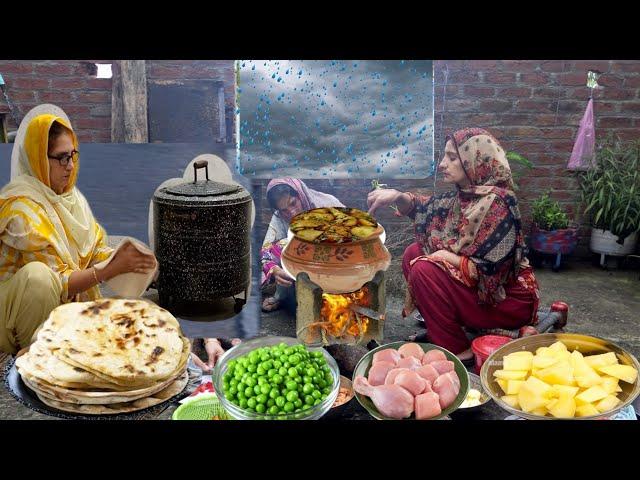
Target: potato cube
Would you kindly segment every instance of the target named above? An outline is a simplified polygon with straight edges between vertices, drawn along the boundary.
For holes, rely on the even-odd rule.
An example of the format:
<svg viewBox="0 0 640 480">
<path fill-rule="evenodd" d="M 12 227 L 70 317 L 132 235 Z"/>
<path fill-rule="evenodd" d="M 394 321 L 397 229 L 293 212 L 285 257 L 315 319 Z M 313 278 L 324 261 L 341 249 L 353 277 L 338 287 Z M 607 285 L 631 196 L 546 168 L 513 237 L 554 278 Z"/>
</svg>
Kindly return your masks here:
<svg viewBox="0 0 640 480">
<path fill-rule="evenodd" d="M 587 364 L 584 357 L 579 352 L 575 351 L 571 353 L 570 363 L 574 366 L 574 377 L 578 385 L 582 388 L 588 388 L 600 384 L 602 380 L 596 371 Z"/>
<path fill-rule="evenodd" d="M 533 355 L 531 352 L 518 352 L 516 353 L 507 355 L 503 359 L 503 369 L 509 371 L 529 371 L 532 365 Z"/>
<path fill-rule="evenodd" d="M 597 368 L 602 366 L 613 365 L 618 364 L 618 360 L 614 352 L 609 352 L 605 354 L 594 355 L 588 356 L 584 358 L 586 363 L 593 368 Z"/>
<path fill-rule="evenodd" d="M 612 395 L 608 395 L 608 396 L 604 398 L 595 404 L 595 408 L 601 413 L 607 412 L 615 408 L 621 401 L 616 396 Z"/>
<path fill-rule="evenodd" d="M 544 407 L 540 407 L 542 408 L 535 409 L 530 412 L 531 413 L 535 415 L 544 416 L 546 416 L 548 412 L 548 409 Z"/>
<path fill-rule="evenodd" d="M 523 380 L 527 377 L 528 373 L 526 370 L 520 371 L 495 370 L 494 374 L 495 377 L 506 380 Z"/>
<path fill-rule="evenodd" d="M 591 387 L 575 396 L 577 402 L 580 404 L 588 403 L 592 403 L 600 400 L 604 398 L 609 395 L 602 387 L 598 385 Z"/>
<path fill-rule="evenodd" d="M 500 387 L 503 391 L 506 395 L 507 394 L 508 388 L 508 381 L 503 379 L 497 378 L 496 380 Z"/>
<path fill-rule="evenodd" d="M 606 366 L 598 367 L 597 369 L 598 371 L 607 375 L 615 377 L 628 383 L 634 383 L 637 377 L 637 370 L 629 365 L 608 365 Z"/>
<path fill-rule="evenodd" d="M 558 384 L 571 386 L 575 385 L 573 370 L 573 367 L 566 361 L 562 361 L 537 372 L 536 376 L 543 381 L 551 385 Z"/>
<path fill-rule="evenodd" d="M 533 358 L 532 363 L 532 368 L 541 369 L 548 368 L 554 364 L 558 361 L 555 357 L 549 356 L 538 355 Z"/>
<path fill-rule="evenodd" d="M 593 404 L 589 403 L 585 403 L 587 404 L 578 405 L 576 408 L 576 416 L 579 417 L 583 417 L 597 415 L 600 413 Z"/>
<path fill-rule="evenodd" d="M 601 376 L 602 381 L 600 385 L 602 388 L 610 394 L 614 394 L 622 390 L 618 384 L 619 380 L 617 378 L 610 376 Z"/>
<path fill-rule="evenodd" d="M 549 347 L 539 347 L 536 351 L 536 356 L 553 356 L 553 351 L 550 350 Z"/>
<path fill-rule="evenodd" d="M 554 403 L 552 406 L 548 406 L 549 413 L 557 418 L 572 418 L 575 416 L 576 408 L 576 404 L 574 398 L 566 395 L 561 395 Z"/>
<path fill-rule="evenodd" d="M 558 341 L 547 347 L 552 351 L 559 352 L 563 351 L 567 351 L 567 347 L 560 341 Z"/>
<path fill-rule="evenodd" d="M 501 397 L 501 400 L 511 407 L 516 409 L 520 409 L 520 407 L 517 396 L 515 395 L 506 395 Z"/>
<path fill-rule="evenodd" d="M 553 391 L 551 386 L 535 377 L 529 377 L 521 386 L 518 395 L 518 401 L 523 411 L 528 412 L 546 406 L 549 402 Z"/>
<path fill-rule="evenodd" d="M 559 397 L 563 395 L 571 397 L 575 397 L 579 391 L 579 387 L 575 386 L 569 386 L 558 384 L 552 386 L 554 395 L 555 396 Z"/>
<path fill-rule="evenodd" d="M 522 380 L 508 380 L 507 383 L 508 383 L 507 388 L 507 395 L 515 395 L 519 392 L 521 385 L 525 382 Z"/>
</svg>

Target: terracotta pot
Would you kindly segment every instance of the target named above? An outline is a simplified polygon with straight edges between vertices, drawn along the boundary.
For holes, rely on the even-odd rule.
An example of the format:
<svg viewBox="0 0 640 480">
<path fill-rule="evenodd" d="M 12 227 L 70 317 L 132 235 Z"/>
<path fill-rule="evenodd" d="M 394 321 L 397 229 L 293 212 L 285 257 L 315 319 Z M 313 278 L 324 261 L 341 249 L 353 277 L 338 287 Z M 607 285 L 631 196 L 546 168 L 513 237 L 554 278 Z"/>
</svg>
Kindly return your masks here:
<svg viewBox="0 0 640 480">
<path fill-rule="evenodd" d="M 375 233 L 366 239 L 347 243 L 317 243 L 305 241 L 293 236 L 283 251 L 282 256 L 282 265 L 284 270 L 295 279 L 298 273 L 305 272 L 309 275 L 311 281 L 317 284 L 327 293 L 344 293 L 356 291 L 373 278 L 378 271 L 387 269 L 390 265 L 391 257 L 381 238 L 384 233 L 384 229 L 380 225 Z"/>
</svg>

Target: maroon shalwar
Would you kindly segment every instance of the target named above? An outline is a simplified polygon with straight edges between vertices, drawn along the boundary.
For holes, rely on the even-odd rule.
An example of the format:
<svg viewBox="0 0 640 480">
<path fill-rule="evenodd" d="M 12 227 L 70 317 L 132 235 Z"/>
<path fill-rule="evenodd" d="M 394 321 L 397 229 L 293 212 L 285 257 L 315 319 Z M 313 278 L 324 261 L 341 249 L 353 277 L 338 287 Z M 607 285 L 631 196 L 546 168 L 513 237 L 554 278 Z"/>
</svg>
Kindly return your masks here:
<svg viewBox="0 0 640 480">
<path fill-rule="evenodd" d="M 504 286 L 507 297 L 495 306 L 479 303 L 477 289 L 462 284 L 436 265 L 428 261 L 417 261 L 411 266 L 410 261 L 424 254 L 419 244 L 414 242 L 405 250 L 402 264 L 403 272 L 412 292 L 415 303 L 424 320 L 430 342 L 443 347 L 457 355 L 470 347 L 470 343 L 463 329 L 464 326 L 476 329 L 486 329 L 495 328 L 514 329 L 531 324 L 538 303 L 535 294 L 518 283 L 515 278 Z"/>
</svg>

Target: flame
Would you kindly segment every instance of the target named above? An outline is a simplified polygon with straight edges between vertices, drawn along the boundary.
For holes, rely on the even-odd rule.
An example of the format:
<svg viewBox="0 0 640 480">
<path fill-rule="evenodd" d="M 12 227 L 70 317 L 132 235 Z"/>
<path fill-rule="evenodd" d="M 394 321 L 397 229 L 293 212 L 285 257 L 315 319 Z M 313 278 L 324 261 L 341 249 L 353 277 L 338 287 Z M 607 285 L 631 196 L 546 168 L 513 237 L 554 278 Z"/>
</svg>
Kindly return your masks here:
<svg viewBox="0 0 640 480">
<path fill-rule="evenodd" d="M 322 299 L 321 316 L 325 323 L 327 333 L 335 337 L 341 337 L 347 334 L 356 337 L 364 335 L 368 328 L 370 319 L 362 315 L 358 315 L 349 308 L 352 304 L 363 305 L 367 305 L 369 298 L 368 291 L 364 288 L 355 292 L 344 294 L 332 294 L 322 293 Z"/>
</svg>

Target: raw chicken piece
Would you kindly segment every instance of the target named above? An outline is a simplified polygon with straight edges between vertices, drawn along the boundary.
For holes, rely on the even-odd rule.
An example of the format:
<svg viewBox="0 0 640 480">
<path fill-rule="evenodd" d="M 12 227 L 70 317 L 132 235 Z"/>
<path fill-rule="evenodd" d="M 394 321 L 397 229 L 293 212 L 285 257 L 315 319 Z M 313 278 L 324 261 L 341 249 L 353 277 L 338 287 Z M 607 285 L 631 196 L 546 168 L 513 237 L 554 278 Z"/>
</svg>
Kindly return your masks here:
<svg viewBox="0 0 640 480">
<path fill-rule="evenodd" d="M 432 385 L 433 391 L 439 395 L 440 406 L 444 410 L 454 402 L 459 392 L 460 388 L 459 379 L 450 372 L 448 372 L 439 376 Z"/>
<path fill-rule="evenodd" d="M 446 355 L 441 351 L 436 349 L 432 349 L 424 353 L 422 360 L 422 365 L 426 365 L 432 362 L 437 361 L 442 361 L 447 360 Z"/>
<path fill-rule="evenodd" d="M 373 364 L 369 370 L 368 379 L 369 383 L 374 386 L 380 385 L 384 384 L 387 375 L 389 371 L 395 368 L 395 364 L 390 362 L 380 361 Z"/>
<path fill-rule="evenodd" d="M 438 372 L 432 365 L 424 365 L 414 371 L 426 380 L 433 384 L 440 374 Z"/>
<path fill-rule="evenodd" d="M 409 370 L 410 371 L 404 371 L 399 373 L 394 380 L 394 384 L 402 387 L 409 391 L 413 396 L 423 393 L 428 384 L 427 380 L 426 380 L 419 375 L 413 371 Z"/>
<path fill-rule="evenodd" d="M 439 374 L 443 374 L 445 373 L 454 371 L 454 364 L 453 362 L 448 360 L 443 360 L 445 361 L 434 361 L 429 364 L 435 368 Z"/>
<path fill-rule="evenodd" d="M 428 392 L 415 397 L 415 407 L 416 419 L 420 420 L 432 418 L 440 414 L 442 410 L 440 405 L 438 393 Z"/>
<path fill-rule="evenodd" d="M 395 365 L 401 358 L 401 357 L 397 350 L 389 348 L 378 351 L 374 354 L 372 363 L 376 363 L 382 361 L 393 363 Z"/>
<path fill-rule="evenodd" d="M 414 370 L 421 367 L 422 366 L 420 360 L 414 357 L 407 357 L 399 360 L 397 364 L 396 363 L 396 368 L 407 368 L 411 370 Z"/>
<path fill-rule="evenodd" d="M 384 384 L 394 384 L 394 381 L 396 377 L 400 372 L 405 371 L 411 371 L 410 369 L 402 368 L 394 368 L 388 372 L 387 376 L 386 376 Z"/>
<path fill-rule="evenodd" d="M 358 393 L 370 397 L 374 404 L 381 414 L 391 418 L 400 419 L 409 417 L 412 413 L 414 409 L 414 399 L 413 395 L 403 388 L 398 385 L 387 385 L 373 386 L 368 383 L 367 379 L 362 376 L 357 376 L 353 383 L 354 390 Z"/>
<path fill-rule="evenodd" d="M 415 343 L 406 343 L 399 348 L 398 351 L 403 358 L 410 357 L 414 357 L 421 361 L 424 354 L 424 352 L 422 348 L 419 344 Z"/>
</svg>

